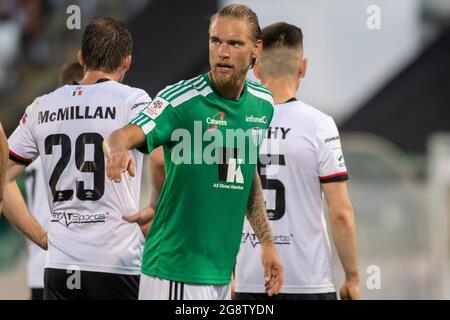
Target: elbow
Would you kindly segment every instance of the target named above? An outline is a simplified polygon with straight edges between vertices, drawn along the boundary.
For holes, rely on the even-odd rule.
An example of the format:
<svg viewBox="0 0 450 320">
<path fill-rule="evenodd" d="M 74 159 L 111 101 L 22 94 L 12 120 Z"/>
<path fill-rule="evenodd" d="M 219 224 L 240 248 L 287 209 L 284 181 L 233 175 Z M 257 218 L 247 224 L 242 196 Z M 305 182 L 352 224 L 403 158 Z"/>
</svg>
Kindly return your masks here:
<svg viewBox="0 0 450 320">
<path fill-rule="evenodd" d="M 354 224 L 354 219 L 353 210 L 351 206 L 352 205 L 348 205 L 342 206 L 342 205 L 338 207 L 333 207 L 329 208 L 329 212 L 330 222 L 333 225 L 340 225 L 353 226 Z"/>
</svg>

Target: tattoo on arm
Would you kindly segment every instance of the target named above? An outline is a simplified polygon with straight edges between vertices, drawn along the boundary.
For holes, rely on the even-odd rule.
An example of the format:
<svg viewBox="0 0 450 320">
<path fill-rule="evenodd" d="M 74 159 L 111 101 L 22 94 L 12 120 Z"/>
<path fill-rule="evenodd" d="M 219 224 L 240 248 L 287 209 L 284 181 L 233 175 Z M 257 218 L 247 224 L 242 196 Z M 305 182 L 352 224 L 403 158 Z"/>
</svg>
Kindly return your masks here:
<svg viewBox="0 0 450 320">
<path fill-rule="evenodd" d="M 271 229 L 267 215 L 263 194 L 262 189 L 261 182 L 259 176 L 256 171 L 255 174 L 254 181 L 250 193 L 247 209 L 247 218 L 252 227 L 261 243 L 269 242 L 273 242 L 273 238 Z"/>
</svg>

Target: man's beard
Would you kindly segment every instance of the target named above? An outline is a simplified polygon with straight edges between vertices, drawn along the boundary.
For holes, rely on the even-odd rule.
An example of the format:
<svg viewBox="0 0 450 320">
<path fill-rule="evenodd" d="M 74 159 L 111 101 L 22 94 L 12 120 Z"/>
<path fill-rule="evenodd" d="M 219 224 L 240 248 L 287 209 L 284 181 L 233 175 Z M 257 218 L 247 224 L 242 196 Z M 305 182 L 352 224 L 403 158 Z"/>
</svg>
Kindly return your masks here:
<svg viewBox="0 0 450 320">
<path fill-rule="evenodd" d="M 214 69 L 213 73 L 214 83 L 216 86 L 225 87 L 233 87 L 238 85 L 239 83 L 244 81 L 246 77 L 247 73 L 249 69 L 249 64 L 247 64 L 247 69 L 244 64 L 239 68 L 234 68 L 232 74 L 228 76 L 222 74 Z"/>
</svg>

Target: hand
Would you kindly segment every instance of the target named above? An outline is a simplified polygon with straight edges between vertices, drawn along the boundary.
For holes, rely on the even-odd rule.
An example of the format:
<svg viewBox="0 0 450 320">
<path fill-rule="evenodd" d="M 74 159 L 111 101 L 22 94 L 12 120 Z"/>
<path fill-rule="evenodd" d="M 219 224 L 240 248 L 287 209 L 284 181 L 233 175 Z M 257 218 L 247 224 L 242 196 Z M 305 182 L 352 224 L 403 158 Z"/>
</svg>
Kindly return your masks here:
<svg viewBox="0 0 450 320">
<path fill-rule="evenodd" d="M 154 209 L 151 207 L 147 207 L 133 215 L 127 216 L 123 216 L 122 219 L 130 223 L 136 223 L 140 226 L 142 233 L 143 231 L 144 236 L 146 236 L 150 227 L 150 223 L 151 223 L 154 217 Z"/>
<path fill-rule="evenodd" d="M 343 284 L 340 289 L 340 296 L 341 300 L 360 300 L 359 279 L 347 279 Z"/>
<path fill-rule="evenodd" d="M 107 156 L 106 171 L 107 177 L 117 183 L 121 183 L 122 173 L 128 171 L 131 177 L 135 177 L 135 166 L 134 162 L 129 153 L 127 149 L 119 150 L 110 150 L 107 144 L 103 143 L 103 147 L 106 158 Z"/>
<path fill-rule="evenodd" d="M 281 262 L 277 254 L 275 246 L 273 242 L 261 244 L 262 252 L 261 256 L 262 262 L 264 269 L 264 275 L 265 289 L 269 296 L 271 296 L 280 292 L 284 280 L 283 269 Z"/>
<path fill-rule="evenodd" d="M 233 275 L 230 283 L 230 290 L 231 300 L 237 300 L 236 297 L 236 283 L 235 278 Z"/>
</svg>

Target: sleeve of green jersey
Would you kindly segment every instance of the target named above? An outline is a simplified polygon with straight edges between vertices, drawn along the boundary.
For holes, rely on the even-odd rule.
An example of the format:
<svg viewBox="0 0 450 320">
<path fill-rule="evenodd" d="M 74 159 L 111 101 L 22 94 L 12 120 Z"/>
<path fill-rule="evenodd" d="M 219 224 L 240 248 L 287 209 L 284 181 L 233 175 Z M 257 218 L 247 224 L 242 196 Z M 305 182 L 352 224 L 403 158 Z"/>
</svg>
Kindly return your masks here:
<svg viewBox="0 0 450 320">
<path fill-rule="evenodd" d="M 130 121 L 130 124 L 135 124 L 141 128 L 146 136 L 146 141 L 144 145 L 138 148 L 139 151 L 148 154 L 154 149 L 160 146 L 170 142 L 171 137 L 173 130 L 179 127 L 179 117 L 176 113 L 175 108 L 166 100 L 160 97 L 156 97 L 152 102 Z"/>
</svg>

